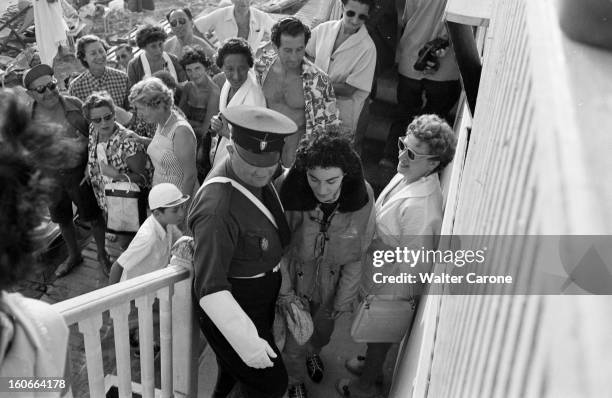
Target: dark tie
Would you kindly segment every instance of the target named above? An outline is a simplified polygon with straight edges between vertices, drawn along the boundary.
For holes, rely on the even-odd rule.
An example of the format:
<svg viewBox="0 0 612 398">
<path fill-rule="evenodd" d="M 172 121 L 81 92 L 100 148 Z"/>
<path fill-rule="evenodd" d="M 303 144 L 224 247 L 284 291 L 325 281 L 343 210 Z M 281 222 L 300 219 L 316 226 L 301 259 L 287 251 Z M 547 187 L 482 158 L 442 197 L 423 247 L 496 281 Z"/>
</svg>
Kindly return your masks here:
<svg viewBox="0 0 612 398">
<path fill-rule="evenodd" d="M 280 203 L 277 196 L 273 190 L 272 186 L 269 184 L 262 188 L 262 199 L 264 204 L 272 214 L 277 224 L 280 238 L 282 246 L 285 247 L 290 243 L 291 233 L 286 219 Z"/>
</svg>

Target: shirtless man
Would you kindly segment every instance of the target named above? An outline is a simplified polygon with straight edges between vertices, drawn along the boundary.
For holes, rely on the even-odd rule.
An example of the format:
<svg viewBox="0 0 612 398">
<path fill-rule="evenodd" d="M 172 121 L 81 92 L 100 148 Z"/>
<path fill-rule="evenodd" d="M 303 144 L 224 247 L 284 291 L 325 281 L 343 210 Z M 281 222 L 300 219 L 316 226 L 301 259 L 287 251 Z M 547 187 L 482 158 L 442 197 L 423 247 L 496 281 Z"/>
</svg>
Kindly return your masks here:
<svg viewBox="0 0 612 398">
<path fill-rule="evenodd" d="M 322 132 L 330 128 L 339 128 L 340 124 L 333 87 L 329 77 L 319 69 L 311 62 L 305 58 L 305 49 L 311 34 L 310 29 L 295 17 L 288 17 L 277 22 L 272 28 L 272 41 L 276 49 L 276 54 L 270 55 L 265 53 L 258 61 L 256 67 L 260 84 L 262 85 L 268 108 L 273 109 L 291 118 L 298 127 L 297 134 L 290 135 L 286 140 L 282 155 L 282 162 L 285 167 L 290 167 L 294 163 L 297 146 L 301 138 L 316 132 Z"/>
</svg>

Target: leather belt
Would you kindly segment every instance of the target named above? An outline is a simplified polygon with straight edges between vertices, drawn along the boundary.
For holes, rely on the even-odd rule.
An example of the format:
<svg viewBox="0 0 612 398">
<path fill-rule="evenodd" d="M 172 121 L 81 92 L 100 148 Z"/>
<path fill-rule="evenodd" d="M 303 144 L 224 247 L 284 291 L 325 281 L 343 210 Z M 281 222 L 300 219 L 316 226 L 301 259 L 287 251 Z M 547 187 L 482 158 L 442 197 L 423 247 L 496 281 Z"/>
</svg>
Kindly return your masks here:
<svg viewBox="0 0 612 398">
<path fill-rule="evenodd" d="M 279 271 L 280 269 L 280 264 L 278 264 L 272 269 L 266 272 L 257 274 L 252 276 L 235 277 L 231 277 L 229 278 L 238 279 L 253 279 L 260 278 L 262 277 L 271 275 L 271 274 Z"/>
</svg>

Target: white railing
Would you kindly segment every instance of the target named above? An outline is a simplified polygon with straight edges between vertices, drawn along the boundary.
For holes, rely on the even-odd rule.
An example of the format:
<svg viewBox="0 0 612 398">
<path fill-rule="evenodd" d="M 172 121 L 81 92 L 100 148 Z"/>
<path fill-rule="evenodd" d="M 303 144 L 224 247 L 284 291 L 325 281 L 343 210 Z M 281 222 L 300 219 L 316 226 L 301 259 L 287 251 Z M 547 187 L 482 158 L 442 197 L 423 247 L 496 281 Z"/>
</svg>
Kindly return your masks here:
<svg viewBox="0 0 612 398">
<path fill-rule="evenodd" d="M 117 385 L 120 398 L 132 397 L 132 391 L 147 397 L 195 397 L 197 393 L 197 345 L 198 330 L 194 319 L 191 295 L 192 267 L 191 259 L 182 257 L 175 244 L 174 255 L 169 266 L 163 269 L 54 304 L 55 309 L 61 313 L 69 326 L 76 324 L 83 335 L 90 397 L 103 398 L 111 385 Z M 103 314 L 108 311 L 112 319 L 117 375 L 105 375 L 100 334 L 103 323 Z M 138 321 L 140 360 L 140 383 L 133 383 L 129 338 L 131 302 L 134 302 L 138 312 Z M 159 328 L 161 389 L 155 389 L 154 327 L 153 323 L 155 299 L 159 302 Z"/>
</svg>

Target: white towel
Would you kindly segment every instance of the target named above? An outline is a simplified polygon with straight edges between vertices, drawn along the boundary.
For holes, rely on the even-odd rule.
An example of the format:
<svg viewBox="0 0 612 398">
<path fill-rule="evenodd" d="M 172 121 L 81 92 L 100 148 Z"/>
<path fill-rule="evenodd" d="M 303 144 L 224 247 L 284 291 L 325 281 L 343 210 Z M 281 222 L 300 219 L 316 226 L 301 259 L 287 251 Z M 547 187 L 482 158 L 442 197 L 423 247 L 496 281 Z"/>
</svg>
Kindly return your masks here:
<svg viewBox="0 0 612 398">
<path fill-rule="evenodd" d="M 174 67 L 172 60 L 168 54 L 164 51 L 162 54 L 167 70 L 175 79 L 178 83 L 178 78 L 177 73 Z M 150 66 L 148 60 L 144 51 L 140 55 L 140 60 L 143 66 L 144 73 L 145 77 L 152 75 Z"/>
<path fill-rule="evenodd" d="M 58 50 L 58 45 L 67 43 L 67 37 L 66 33 L 69 28 L 63 18 L 63 13 L 61 5 L 59 1 L 50 3 L 46 0 L 32 0 L 34 13 L 36 42 L 40 57 L 42 63 L 52 66 L 53 62 Z"/>
<path fill-rule="evenodd" d="M 228 107 L 239 105 L 249 105 L 266 107 L 266 101 L 263 92 L 256 79 L 254 72 L 251 69 L 245 82 L 238 90 L 231 99 L 228 104 L 227 100 L 230 88 L 230 83 L 226 81 L 221 90 L 219 108 L 221 112 Z M 213 168 L 228 153 L 226 147 L 229 142 L 228 138 L 222 137 L 220 142 L 216 148 L 218 149 L 214 156 Z M 213 147 L 210 152 L 214 151 Z"/>
</svg>

